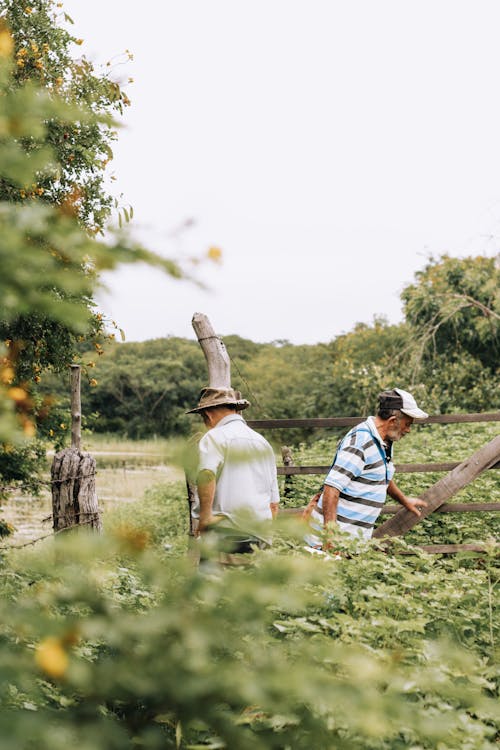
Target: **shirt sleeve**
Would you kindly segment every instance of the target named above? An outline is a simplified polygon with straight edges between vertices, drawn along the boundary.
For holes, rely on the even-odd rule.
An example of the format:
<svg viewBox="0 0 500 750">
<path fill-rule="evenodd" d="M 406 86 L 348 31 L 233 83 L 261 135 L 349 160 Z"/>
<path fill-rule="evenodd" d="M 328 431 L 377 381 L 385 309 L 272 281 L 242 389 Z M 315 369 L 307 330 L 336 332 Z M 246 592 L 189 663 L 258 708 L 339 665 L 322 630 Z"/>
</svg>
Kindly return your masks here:
<svg viewBox="0 0 500 750">
<path fill-rule="evenodd" d="M 350 482 L 360 476 L 363 471 L 365 464 L 365 457 L 363 449 L 354 445 L 350 445 L 349 442 L 343 441 L 338 451 L 333 464 L 325 480 L 324 484 L 335 488 L 342 492 L 348 486 Z"/>
<path fill-rule="evenodd" d="M 277 505 L 280 501 L 279 489 L 276 471 L 276 467 L 274 467 L 274 471 L 272 476 L 271 495 L 271 503 L 276 503 Z"/>
<path fill-rule="evenodd" d="M 205 470 L 209 470 L 217 477 L 224 461 L 224 451 L 222 446 L 218 444 L 211 433 L 207 432 L 201 439 L 199 443 L 199 457 L 198 472 Z"/>
</svg>

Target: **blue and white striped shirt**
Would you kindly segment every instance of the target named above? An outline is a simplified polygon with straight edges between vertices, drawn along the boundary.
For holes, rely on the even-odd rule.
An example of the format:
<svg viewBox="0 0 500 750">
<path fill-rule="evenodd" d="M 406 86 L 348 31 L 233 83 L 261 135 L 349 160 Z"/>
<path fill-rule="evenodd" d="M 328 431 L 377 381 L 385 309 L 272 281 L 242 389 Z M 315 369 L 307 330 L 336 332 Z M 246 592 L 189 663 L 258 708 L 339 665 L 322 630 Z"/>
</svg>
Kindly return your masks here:
<svg viewBox="0 0 500 750">
<path fill-rule="evenodd" d="M 341 441 L 332 466 L 323 484 L 337 488 L 340 493 L 337 511 L 337 523 L 342 530 L 354 535 L 370 538 L 373 532 L 373 528 L 386 498 L 387 487 L 394 474 L 394 467 L 392 461 L 392 445 L 384 443 L 375 425 L 374 418 L 370 416 L 366 421 L 352 428 Z M 321 531 L 323 526 L 322 503 L 322 494 L 318 503 L 318 510 L 313 511 L 310 518 L 310 525 L 315 532 Z M 305 539 L 311 546 L 321 546 L 321 540 L 316 534 L 309 534 Z"/>
</svg>

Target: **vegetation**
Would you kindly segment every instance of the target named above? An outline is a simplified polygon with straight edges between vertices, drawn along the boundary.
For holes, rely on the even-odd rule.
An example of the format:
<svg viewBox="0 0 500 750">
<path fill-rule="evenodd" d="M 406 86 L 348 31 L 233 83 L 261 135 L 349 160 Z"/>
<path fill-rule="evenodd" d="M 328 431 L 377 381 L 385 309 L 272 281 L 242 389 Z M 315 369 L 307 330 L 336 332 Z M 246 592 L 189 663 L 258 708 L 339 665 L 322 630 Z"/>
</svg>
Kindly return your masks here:
<svg viewBox="0 0 500 750">
<path fill-rule="evenodd" d="M 214 562 L 198 573 L 186 551 L 185 487 L 182 482 L 153 486 L 142 502 L 121 506 L 105 517 L 105 535 L 99 539 L 85 533 L 65 539 L 63 535 L 32 548 L 5 553 L 2 566 L 0 668 L 2 675 L 0 729 L 16 748 L 66 748 L 69 742 L 90 750 L 141 748 L 330 748 L 452 750 L 494 750 L 500 737 L 498 714 L 498 555 L 492 543 L 486 555 L 429 556 L 399 539 L 388 552 L 375 542 L 358 544 L 340 534 L 335 537 L 336 556 L 322 559 L 304 550 L 301 529 L 282 521 L 275 527 L 273 549 L 254 554 L 251 567 L 220 570 L 216 565 L 217 551 L 208 540 L 205 552 Z M 425 442 L 439 456 L 453 437 L 458 455 L 468 442 L 484 442 L 486 425 L 444 428 L 445 434 L 422 428 L 406 439 L 408 456 Z M 312 457 L 314 463 L 333 447 L 323 442 Z M 478 501 L 487 499 L 483 490 L 475 488 Z"/>
</svg>

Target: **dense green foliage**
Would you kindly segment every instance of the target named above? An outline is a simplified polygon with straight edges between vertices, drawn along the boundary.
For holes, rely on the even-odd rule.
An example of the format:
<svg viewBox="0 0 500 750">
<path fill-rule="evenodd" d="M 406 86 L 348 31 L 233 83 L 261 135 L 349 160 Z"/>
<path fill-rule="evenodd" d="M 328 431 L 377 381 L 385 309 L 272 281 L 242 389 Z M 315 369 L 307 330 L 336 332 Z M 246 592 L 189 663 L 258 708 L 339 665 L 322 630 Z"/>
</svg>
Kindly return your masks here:
<svg viewBox="0 0 500 750">
<path fill-rule="evenodd" d="M 216 550 L 207 542 L 206 555 L 214 555 L 214 566 L 199 574 L 186 555 L 186 490 L 181 483 L 156 486 L 140 502 L 123 507 L 105 519 L 106 535 L 100 539 L 87 535 L 44 542 L 45 547 L 9 552 L 2 564 L 0 662 L 0 732 L 16 750 L 59 750 L 73 745 L 88 750 L 235 748 L 400 750 L 411 747 L 423 750 L 494 750 L 500 736 L 498 716 L 498 566 L 493 545 L 488 555 L 467 555 L 446 559 L 409 550 L 402 540 L 391 553 L 374 543 L 358 544 L 340 535 L 334 539 L 342 557 L 320 558 L 303 550 L 301 530 L 279 522 L 272 550 L 255 554 L 250 567 L 222 571 L 215 566 Z"/>
<path fill-rule="evenodd" d="M 426 383 L 430 399 L 445 412 L 464 407 L 472 411 L 498 408 L 500 401 L 500 258 L 472 257 L 457 259 L 445 256 L 438 261 L 431 261 L 417 274 L 415 283 L 407 287 L 402 294 L 409 336 L 404 353 L 417 377 Z"/>
</svg>

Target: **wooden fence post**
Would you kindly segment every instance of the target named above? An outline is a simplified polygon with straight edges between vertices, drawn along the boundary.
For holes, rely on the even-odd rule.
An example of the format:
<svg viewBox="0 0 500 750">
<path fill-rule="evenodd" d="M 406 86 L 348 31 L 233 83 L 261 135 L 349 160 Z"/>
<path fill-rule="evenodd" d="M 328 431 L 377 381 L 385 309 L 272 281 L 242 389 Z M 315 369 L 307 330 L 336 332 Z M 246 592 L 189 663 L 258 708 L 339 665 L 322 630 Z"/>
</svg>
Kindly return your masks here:
<svg viewBox="0 0 500 750">
<path fill-rule="evenodd" d="M 429 488 L 421 495 L 421 499 L 428 503 L 427 507 L 421 509 L 421 515 L 417 516 L 405 508 L 400 510 L 376 529 L 373 536 L 377 538 L 402 535 L 413 527 L 477 477 L 481 473 L 495 464 L 500 458 L 500 435 L 499 435 L 475 452 L 445 476 Z"/>
<path fill-rule="evenodd" d="M 294 462 L 291 450 L 288 446 L 282 446 L 281 449 L 283 465 L 286 467 L 293 466 Z M 292 493 L 293 479 L 291 475 L 287 474 L 286 473 L 284 481 L 284 493 L 283 491 L 284 498 L 290 497 Z"/>
<path fill-rule="evenodd" d="M 95 486 L 96 461 L 90 454 L 81 452 L 81 369 L 79 365 L 71 365 L 71 446 L 55 454 L 51 470 L 52 504 L 53 528 L 55 533 L 76 526 L 85 526 L 95 531 L 101 531 L 101 523 Z"/>
<path fill-rule="evenodd" d="M 194 313 L 192 320 L 192 325 L 207 362 L 209 381 L 208 386 L 216 388 L 231 388 L 230 360 L 226 347 L 216 334 L 207 316 L 201 313 Z"/>
</svg>

